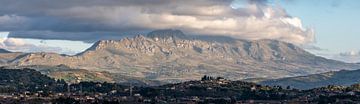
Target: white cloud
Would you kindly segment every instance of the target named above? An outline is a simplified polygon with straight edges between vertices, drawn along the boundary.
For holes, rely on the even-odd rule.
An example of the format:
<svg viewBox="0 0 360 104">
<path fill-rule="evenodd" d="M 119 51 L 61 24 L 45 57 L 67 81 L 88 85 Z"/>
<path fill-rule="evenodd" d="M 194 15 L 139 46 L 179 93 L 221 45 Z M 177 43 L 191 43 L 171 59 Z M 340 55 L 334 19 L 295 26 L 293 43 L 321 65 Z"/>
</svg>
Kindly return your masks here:
<svg viewBox="0 0 360 104">
<path fill-rule="evenodd" d="M 1 39 L 0 40 L 0 48 L 15 52 L 52 52 L 56 53 L 62 51 L 62 49 L 57 47 L 51 47 L 43 46 L 39 46 L 24 42 L 22 39 L 10 38 L 3 38 Z"/>
<path fill-rule="evenodd" d="M 338 55 L 343 56 L 360 56 L 360 52 L 358 51 L 354 51 L 353 49 L 353 51 L 341 53 Z"/>
<path fill-rule="evenodd" d="M 352 63 L 356 63 L 360 62 L 360 51 L 353 51 L 355 50 L 352 51 L 339 53 L 339 54 L 334 55 L 331 57 L 330 58 L 346 62 Z"/>
<path fill-rule="evenodd" d="M 109 32 L 139 31 L 170 28 L 183 30 L 185 32 L 190 34 L 213 35 L 220 35 L 229 36 L 237 38 L 254 40 L 259 39 L 275 39 L 297 44 L 306 44 L 314 41 L 314 33 L 312 29 L 303 27 L 300 18 L 289 16 L 283 8 L 277 5 L 268 5 L 266 0 L 238 0 L 234 1 L 230 0 L 181 0 L 174 1 L 158 0 L 150 1 L 142 0 L 140 1 L 130 0 L 109 1 L 108 3 L 95 0 L 88 0 L 82 4 L 78 2 L 72 1 L 68 3 L 51 4 L 47 7 L 37 7 L 33 2 L 16 4 L 24 11 L 28 6 L 36 9 L 35 13 L 31 12 L 17 11 L 17 15 L 5 15 L 1 21 L 16 21 L 14 22 L 5 22 L 11 26 L 23 24 L 23 26 L 11 28 L 9 27 L 0 27 L 0 29 L 34 31 L 76 32 L 102 31 Z M 33 36 L 24 34 L 23 37 L 31 37 Z M 73 37 L 62 37 L 66 39 Z M 0 26 L 5 23 L 0 22 Z M 82 38 L 86 41 L 87 37 Z M 20 16 L 22 14 L 25 16 Z"/>
<path fill-rule="evenodd" d="M 8 38 L 2 41 L 2 42 L 5 46 L 14 47 L 18 46 L 22 46 L 26 45 L 25 42 L 21 41 L 23 40 L 12 38 Z"/>
<path fill-rule="evenodd" d="M 8 32 L 0 32 L 0 38 L 7 38 L 8 34 L 10 33 Z"/>
<path fill-rule="evenodd" d="M 285 15 L 283 10 L 275 7 L 257 7 L 257 9 L 250 11 L 249 15 L 235 15 L 243 10 L 229 10 L 230 6 L 216 6 L 212 7 L 196 7 L 195 12 L 189 15 L 183 12 L 182 16 L 173 12 L 185 11 L 188 12 L 187 9 L 180 8 L 176 10 L 167 12 L 155 13 L 146 11 L 141 7 L 79 7 L 66 9 L 57 11 L 55 15 L 57 15 L 81 19 L 87 19 L 91 21 L 99 21 L 105 24 L 116 26 L 120 26 L 117 28 L 124 28 L 129 27 L 151 29 L 155 29 L 174 28 L 184 30 L 188 33 L 192 34 L 223 35 L 238 38 L 254 40 L 261 39 L 275 39 L 298 44 L 305 44 L 314 41 L 314 33 L 312 29 L 307 29 L 303 27 L 300 19 L 296 17 L 289 17 Z M 263 12 L 262 16 L 256 16 L 258 12 Z M 251 10 L 251 8 L 244 8 L 247 10 Z M 224 17 L 217 17 L 222 16 Z"/>
</svg>

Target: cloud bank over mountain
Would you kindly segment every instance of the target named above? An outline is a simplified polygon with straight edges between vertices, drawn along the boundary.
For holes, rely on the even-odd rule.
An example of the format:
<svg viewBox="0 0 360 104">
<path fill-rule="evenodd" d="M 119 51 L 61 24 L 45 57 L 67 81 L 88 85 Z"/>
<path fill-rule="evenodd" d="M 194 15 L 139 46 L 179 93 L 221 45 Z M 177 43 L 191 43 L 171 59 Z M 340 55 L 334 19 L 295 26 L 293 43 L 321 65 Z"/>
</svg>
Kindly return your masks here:
<svg viewBox="0 0 360 104">
<path fill-rule="evenodd" d="M 356 63 L 360 62 L 360 51 L 350 51 L 348 52 L 343 52 L 333 56 L 333 58 L 339 60 L 352 63 Z"/>
<path fill-rule="evenodd" d="M 58 47 L 41 46 L 36 45 L 24 42 L 22 39 L 12 38 L 6 38 L 4 39 L 0 39 L 0 47 L 1 49 L 5 49 L 9 50 L 13 52 L 54 52 L 54 53 L 62 51 L 62 48 Z"/>
<path fill-rule="evenodd" d="M 0 49 L 4 49 L 8 50 L 12 52 L 48 52 L 72 54 L 70 50 L 66 50 L 60 47 L 53 46 L 49 46 L 40 44 L 36 44 L 30 43 L 23 39 L 19 38 L 9 38 L 8 35 L 10 33 L 6 32 L 0 32 Z"/>
<path fill-rule="evenodd" d="M 253 40 L 262 39 L 273 39 L 280 40 L 297 44 L 306 44 L 314 41 L 314 30 L 303 27 L 300 18 L 290 16 L 282 7 L 273 2 L 265 0 L 175 0 L 109 0 L 105 2 L 102 0 L 64 0 L 58 1 L 36 0 L 23 0 L 22 2 L 11 0 L 1 0 L 0 9 L 0 31 L 11 31 L 10 37 L 25 38 L 52 39 L 77 40 L 91 42 L 101 39 L 114 39 L 123 37 L 123 34 L 132 33 L 140 33 L 158 29 L 164 29 L 168 28 L 179 29 L 188 34 L 203 35 L 215 35 L 230 36 L 236 38 Z"/>
</svg>

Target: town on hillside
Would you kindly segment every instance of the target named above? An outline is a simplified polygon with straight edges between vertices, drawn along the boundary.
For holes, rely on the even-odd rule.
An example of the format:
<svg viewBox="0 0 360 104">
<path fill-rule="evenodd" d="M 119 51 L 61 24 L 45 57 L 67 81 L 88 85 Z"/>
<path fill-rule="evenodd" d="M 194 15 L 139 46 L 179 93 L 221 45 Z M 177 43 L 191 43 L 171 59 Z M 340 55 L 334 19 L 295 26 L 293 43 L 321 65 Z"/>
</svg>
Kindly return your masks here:
<svg viewBox="0 0 360 104">
<path fill-rule="evenodd" d="M 2 68 L 0 71 L 0 103 L 53 103 L 66 104 L 70 103 L 81 104 L 102 103 L 106 104 L 111 103 L 139 103 L 151 103 L 155 104 L 164 103 L 201 103 L 205 104 L 209 103 L 222 104 L 249 103 L 332 103 L 360 103 L 360 84 L 356 84 L 349 86 L 342 86 L 330 85 L 326 87 L 316 88 L 308 90 L 301 90 L 289 87 L 261 85 L 249 82 L 228 80 L 221 77 L 204 76 L 198 80 L 184 82 L 172 84 L 167 84 L 159 86 L 140 86 L 124 85 L 115 83 L 101 82 L 88 82 L 68 83 L 60 79 L 54 79 L 42 74 L 36 70 L 30 69 L 6 69 Z"/>
</svg>

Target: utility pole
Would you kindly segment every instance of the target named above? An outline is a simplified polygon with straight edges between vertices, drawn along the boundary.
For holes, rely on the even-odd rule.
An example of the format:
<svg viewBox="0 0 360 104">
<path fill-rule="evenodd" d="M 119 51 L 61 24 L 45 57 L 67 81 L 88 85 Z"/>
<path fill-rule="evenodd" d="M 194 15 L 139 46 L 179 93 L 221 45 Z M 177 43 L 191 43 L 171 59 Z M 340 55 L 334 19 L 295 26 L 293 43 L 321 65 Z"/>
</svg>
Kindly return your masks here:
<svg viewBox="0 0 360 104">
<path fill-rule="evenodd" d="M 132 93 L 133 89 L 132 91 L 133 86 L 132 88 L 132 83 L 130 82 L 129 95 L 132 96 Z"/>
<path fill-rule="evenodd" d="M 67 86 L 67 91 L 69 95 L 70 93 L 70 83 L 68 83 Z"/>
<path fill-rule="evenodd" d="M 129 80 L 130 85 L 129 92 L 130 97 L 132 97 L 133 93 L 133 89 L 131 88 L 133 88 L 132 83 L 132 82 L 133 81 Z M 133 71 L 132 71 L 128 74 L 133 75 Z"/>
<path fill-rule="evenodd" d="M 82 92 L 83 88 L 82 83 L 80 83 L 80 94 L 82 94 L 83 90 Z"/>
<path fill-rule="evenodd" d="M 81 81 L 81 79 L 78 75 L 76 78 L 76 83 L 80 85 L 80 89 L 79 93 L 82 94 L 82 92 L 83 88 L 81 87 L 83 87 Z"/>
</svg>

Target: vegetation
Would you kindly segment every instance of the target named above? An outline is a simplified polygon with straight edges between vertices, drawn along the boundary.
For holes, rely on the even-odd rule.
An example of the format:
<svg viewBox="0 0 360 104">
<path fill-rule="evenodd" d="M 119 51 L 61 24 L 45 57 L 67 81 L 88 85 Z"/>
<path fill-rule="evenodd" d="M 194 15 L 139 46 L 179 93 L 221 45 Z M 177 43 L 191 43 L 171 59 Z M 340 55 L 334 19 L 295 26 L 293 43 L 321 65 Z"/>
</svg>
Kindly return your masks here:
<svg viewBox="0 0 360 104">
<path fill-rule="evenodd" d="M 0 72 L 0 93 L 19 92 L 30 91 L 34 92 L 39 91 L 45 91 L 43 90 L 50 91 L 55 91 L 59 92 L 63 91 L 63 87 L 67 85 L 66 84 L 64 80 L 55 80 L 32 69 L 23 69 L 19 70 L 11 69 L 1 69 Z"/>
<path fill-rule="evenodd" d="M 314 74 L 305 76 L 291 77 L 283 78 L 272 80 L 266 80 L 257 82 L 260 84 L 267 85 L 280 85 L 284 87 L 285 86 L 291 86 L 298 89 L 311 89 L 326 86 L 330 84 L 337 85 L 339 85 L 350 86 L 351 84 L 358 83 L 360 79 L 360 77 L 358 77 L 360 74 L 360 69 L 356 70 L 347 70 L 335 71 L 317 74 Z"/>
<path fill-rule="evenodd" d="M 0 93 L 7 93 L 13 97 L 0 97 L 0 103 L 12 103 L 37 102 L 50 103 L 48 102 L 65 103 L 73 102 L 82 103 L 118 103 L 123 102 L 154 103 L 178 102 L 216 103 L 252 103 L 246 101 L 257 101 L 254 103 L 267 103 L 271 102 L 284 103 L 360 103 L 360 84 L 355 84 L 349 87 L 332 85 L 325 87 L 316 88 L 308 90 L 303 90 L 293 89 L 289 86 L 284 88 L 281 86 L 264 86 L 253 83 L 240 81 L 233 81 L 227 80 L 221 77 L 204 76 L 198 81 L 191 81 L 173 84 L 158 86 L 138 87 L 121 85 L 116 83 L 100 82 L 84 82 L 68 84 L 63 80 L 56 80 L 46 76 L 32 69 L 1 69 L 0 70 Z M 26 100 L 17 99 L 19 97 L 25 98 Z"/>
</svg>

